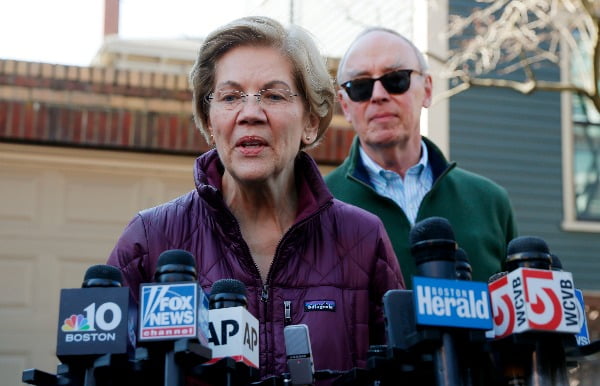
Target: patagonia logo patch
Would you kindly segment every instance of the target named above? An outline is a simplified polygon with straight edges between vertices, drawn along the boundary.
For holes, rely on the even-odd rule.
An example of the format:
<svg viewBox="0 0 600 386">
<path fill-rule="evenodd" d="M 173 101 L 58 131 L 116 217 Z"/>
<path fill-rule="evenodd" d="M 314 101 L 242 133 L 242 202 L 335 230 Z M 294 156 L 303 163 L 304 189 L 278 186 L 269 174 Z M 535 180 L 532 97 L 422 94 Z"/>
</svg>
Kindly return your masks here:
<svg viewBox="0 0 600 386">
<path fill-rule="evenodd" d="M 334 312 L 336 309 L 336 302 L 333 300 L 317 300 L 313 301 L 304 301 L 304 312 L 319 311 L 329 311 Z"/>
</svg>

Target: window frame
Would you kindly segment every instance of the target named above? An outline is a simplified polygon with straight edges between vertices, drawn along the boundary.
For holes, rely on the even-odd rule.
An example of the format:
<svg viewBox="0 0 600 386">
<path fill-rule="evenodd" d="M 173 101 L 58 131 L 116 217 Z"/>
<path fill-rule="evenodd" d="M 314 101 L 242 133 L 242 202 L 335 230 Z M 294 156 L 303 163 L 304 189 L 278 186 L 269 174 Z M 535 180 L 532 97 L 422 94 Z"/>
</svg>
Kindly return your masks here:
<svg viewBox="0 0 600 386">
<path fill-rule="evenodd" d="M 569 91 L 563 91 L 561 94 L 561 130 L 562 176 L 563 198 L 563 218 L 561 226 L 564 231 L 579 232 L 600 233 L 600 221 L 587 221 L 577 219 L 577 213 L 575 205 L 574 159 L 575 155 L 574 144 L 573 101 L 573 93 Z M 561 79 L 570 80 L 570 54 L 565 49 L 561 56 Z"/>
</svg>

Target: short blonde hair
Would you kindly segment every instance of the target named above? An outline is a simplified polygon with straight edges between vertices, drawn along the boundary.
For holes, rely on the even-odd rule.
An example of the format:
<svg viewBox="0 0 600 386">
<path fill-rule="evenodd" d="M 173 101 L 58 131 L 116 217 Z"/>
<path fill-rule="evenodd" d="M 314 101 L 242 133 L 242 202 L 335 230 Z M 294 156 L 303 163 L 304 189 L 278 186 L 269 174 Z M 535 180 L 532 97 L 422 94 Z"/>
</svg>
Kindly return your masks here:
<svg viewBox="0 0 600 386">
<path fill-rule="evenodd" d="M 300 95 L 305 98 L 308 111 L 320 117 L 317 138 L 310 146 L 314 146 L 323 136 L 331 122 L 334 105 L 335 91 L 332 79 L 327 69 L 325 61 L 307 30 L 295 25 L 291 25 L 286 29 L 278 22 L 270 18 L 253 16 L 237 19 L 219 28 L 208 35 L 202 44 L 197 58 L 189 77 L 190 85 L 193 96 L 193 105 L 194 121 L 209 144 L 210 134 L 207 129 L 209 118 L 209 103 L 206 98 L 214 89 L 215 85 L 216 63 L 225 53 L 234 48 L 242 46 L 264 46 L 276 48 L 291 62 L 293 69 L 293 77 L 299 90 Z M 300 149 L 308 147 L 302 141 Z"/>
</svg>

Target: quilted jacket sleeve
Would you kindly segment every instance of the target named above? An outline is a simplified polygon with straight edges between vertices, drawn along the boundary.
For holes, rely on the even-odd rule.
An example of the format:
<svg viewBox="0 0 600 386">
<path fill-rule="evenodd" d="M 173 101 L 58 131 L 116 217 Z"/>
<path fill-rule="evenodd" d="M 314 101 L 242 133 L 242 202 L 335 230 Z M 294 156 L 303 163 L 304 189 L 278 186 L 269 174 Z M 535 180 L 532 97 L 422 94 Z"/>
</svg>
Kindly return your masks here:
<svg viewBox="0 0 600 386">
<path fill-rule="evenodd" d="M 371 285 L 370 314 L 372 319 L 369 324 L 373 326 L 370 330 L 370 340 L 371 344 L 385 344 L 385 329 L 382 297 L 389 289 L 404 289 L 405 285 L 402 273 L 397 259 L 388 236 L 382 223 L 379 226 L 376 250 L 376 255 L 374 271 L 374 275 L 372 275 Z"/>
<path fill-rule="evenodd" d="M 115 266 L 121 270 L 126 286 L 130 287 L 133 298 L 138 302 L 140 283 L 149 282 L 151 278 L 145 268 L 148 255 L 148 245 L 145 226 L 142 216 L 138 214 L 137 216 L 133 218 L 124 230 L 117 242 L 108 259 L 107 264 Z"/>
</svg>

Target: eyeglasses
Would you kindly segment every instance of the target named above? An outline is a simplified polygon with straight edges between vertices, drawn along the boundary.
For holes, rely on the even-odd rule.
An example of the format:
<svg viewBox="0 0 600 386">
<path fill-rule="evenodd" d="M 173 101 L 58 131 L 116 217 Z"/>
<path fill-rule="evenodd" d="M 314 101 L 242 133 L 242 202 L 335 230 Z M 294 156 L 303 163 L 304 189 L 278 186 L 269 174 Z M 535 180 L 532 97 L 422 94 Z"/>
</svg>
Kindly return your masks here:
<svg viewBox="0 0 600 386">
<path fill-rule="evenodd" d="M 291 92 L 291 90 L 285 89 L 264 89 L 259 91 L 255 94 L 247 94 L 238 90 L 218 90 L 209 94 L 205 99 L 213 106 L 227 110 L 232 110 L 240 106 L 242 102 L 246 103 L 248 96 L 255 96 L 257 103 L 261 103 L 265 106 L 276 107 L 283 106 L 292 102 L 294 97 L 299 95 Z"/>
<path fill-rule="evenodd" d="M 367 101 L 371 98 L 375 82 L 379 80 L 387 92 L 391 94 L 403 94 L 410 88 L 411 74 L 415 73 L 420 75 L 421 73 L 415 70 L 407 69 L 403 69 L 387 73 L 378 78 L 360 78 L 348 81 L 340 85 L 345 89 L 345 90 L 351 100 L 357 102 Z"/>
</svg>

